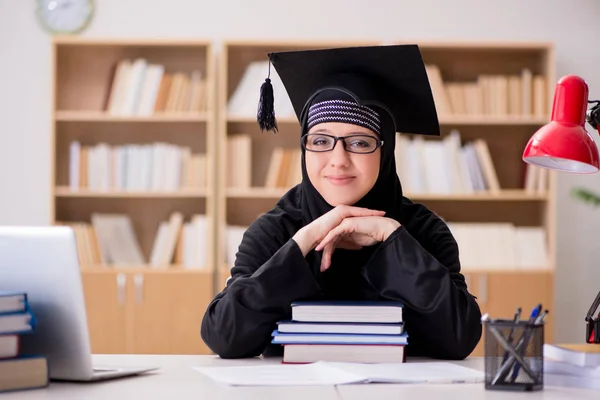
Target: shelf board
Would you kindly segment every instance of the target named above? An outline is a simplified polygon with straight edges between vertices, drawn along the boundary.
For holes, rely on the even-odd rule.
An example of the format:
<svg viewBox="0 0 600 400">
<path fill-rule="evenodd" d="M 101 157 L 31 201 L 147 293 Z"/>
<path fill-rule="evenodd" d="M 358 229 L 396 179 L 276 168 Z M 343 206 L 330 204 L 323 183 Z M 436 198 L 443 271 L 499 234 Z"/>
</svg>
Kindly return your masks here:
<svg viewBox="0 0 600 400">
<path fill-rule="evenodd" d="M 404 193 L 405 196 L 411 199 L 415 200 L 458 201 L 544 201 L 548 199 L 548 193 L 527 193 L 526 191 L 518 189 L 507 189 L 496 193 L 488 192 L 484 192 L 469 194 L 418 194 Z"/>
<path fill-rule="evenodd" d="M 85 198 L 201 198 L 209 195 L 209 191 L 205 189 L 195 189 L 172 191 L 104 191 L 84 189 L 72 190 L 68 187 L 60 186 L 55 188 L 54 193 L 56 197 Z"/>
<path fill-rule="evenodd" d="M 413 200 L 420 201 L 425 200 L 434 201 L 544 201 L 548 199 L 547 193 L 528 193 L 523 190 L 515 189 L 510 190 L 504 190 L 498 193 L 488 193 L 490 192 L 471 194 L 454 194 L 450 195 L 444 194 L 415 194 L 405 193 L 404 195 Z M 266 199 L 281 198 L 290 188 L 270 188 L 254 187 L 252 188 L 227 188 L 226 195 L 229 198 Z"/>
<path fill-rule="evenodd" d="M 234 123 L 252 123 L 257 124 L 257 120 L 256 117 L 234 116 L 227 117 L 227 122 Z M 294 124 L 299 125 L 298 120 L 294 117 L 276 117 L 277 123 L 280 124 Z"/>
<path fill-rule="evenodd" d="M 479 116 L 461 115 L 450 115 L 446 116 L 439 116 L 439 121 L 440 125 L 466 125 L 499 126 L 525 126 L 529 125 L 536 126 L 540 126 L 549 122 L 549 117 L 538 117 L 534 116 L 530 117 L 522 116 L 509 116 L 483 115 Z M 255 117 L 228 117 L 226 122 L 233 123 L 257 123 Z M 299 124 L 298 120 L 292 117 L 277 118 L 278 124 Z"/>
<path fill-rule="evenodd" d="M 271 199 L 278 198 L 284 195 L 290 188 L 273 188 L 255 187 L 250 188 L 226 188 L 226 196 L 231 198 L 266 199 Z"/>
<path fill-rule="evenodd" d="M 185 113 L 159 114 L 148 116 L 125 116 L 111 115 L 102 111 L 57 111 L 55 115 L 56 121 L 65 122 L 167 122 L 171 123 L 178 122 L 205 122 L 208 120 L 207 113 Z"/>
<path fill-rule="evenodd" d="M 95 265 L 85 265 L 81 266 L 81 272 L 108 273 L 130 273 L 175 274 L 189 274 L 212 275 L 214 272 L 207 268 L 202 269 L 200 268 L 184 268 L 182 265 L 174 264 L 168 266 L 158 267 L 153 267 L 149 265 L 118 265 L 99 264 Z"/>
<path fill-rule="evenodd" d="M 439 116 L 440 125 L 467 125 L 500 126 L 522 126 L 527 125 L 540 126 L 550 122 L 550 116 L 546 117 L 526 116 L 508 116 L 486 115 L 477 116 L 465 115 L 448 115 L 446 116 Z"/>
</svg>

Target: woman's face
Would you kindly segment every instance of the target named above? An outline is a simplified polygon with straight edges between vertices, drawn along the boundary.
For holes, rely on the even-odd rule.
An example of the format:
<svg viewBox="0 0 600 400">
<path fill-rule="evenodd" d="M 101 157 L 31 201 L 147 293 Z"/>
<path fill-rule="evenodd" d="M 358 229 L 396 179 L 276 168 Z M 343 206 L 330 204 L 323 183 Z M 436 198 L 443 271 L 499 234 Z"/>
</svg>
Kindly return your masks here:
<svg viewBox="0 0 600 400">
<path fill-rule="evenodd" d="M 380 166 L 381 150 L 380 146 L 373 153 L 363 154 L 353 153 L 345 150 L 342 141 L 338 140 L 333 150 L 321 152 L 305 151 L 306 170 L 311 183 L 331 206 L 346 205 L 353 205 L 369 192 L 377 180 Z M 320 134 L 338 137 L 346 137 L 347 148 L 359 150 L 372 141 L 351 137 L 359 135 L 379 139 L 373 131 L 356 125 L 334 122 L 329 122 L 316 125 L 310 129 L 309 134 L 316 135 L 309 137 L 307 145 L 312 146 L 317 149 L 327 145 L 331 138 L 317 136 Z"/>
</svg>

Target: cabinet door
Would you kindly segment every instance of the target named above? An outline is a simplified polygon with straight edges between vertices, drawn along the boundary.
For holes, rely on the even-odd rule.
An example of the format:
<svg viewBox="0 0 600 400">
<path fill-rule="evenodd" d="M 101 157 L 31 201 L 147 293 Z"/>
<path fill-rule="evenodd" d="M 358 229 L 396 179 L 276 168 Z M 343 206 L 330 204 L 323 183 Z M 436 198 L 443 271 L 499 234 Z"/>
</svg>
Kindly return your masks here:
<svg viewBox="0 0 600 400">
<path fill-rule="evenodd" d="M 520 271 L 518 272 L 470 272 L 465 274 L 469 290 L 476 297 L 482 314 L 489 313 L 491 318 L 506 319 L 512 319 L 517 307 L 522 307 L 521 319 L 527 319 L 533 307 L 540 303 L 549 310 L 553 310 L 553 271 Z M 553 331 L 552 316 L 550 312 L 546 320 L 546 326 L 544 332 L 546 342 L 553 342 Z M 470 356 L 484 356 L 485 330 L 478 345 Z"/>
<path fill-rule="evenodd" d="M 487 309 L 491 318 L 513 319 L 517 307 L 522 307 L 521 319 L 528 319 L 532 309 L 538 304 L 541 303 L 544 309 L 551 310 L 546 319 L 544 333 L 546 342 L 553 342 L 553 322 L 554 298 L 554 275 L 552 271 L 520 271 L 522 272 L 499 273 L 490 273 L 487 282 L 487 292 L 488 300 Z"/>
<path fill-rule="evenodd" d="M 82 271 L 82 279 L 86 304 L 87 318 L 90 335 L 92 353 L 115 354 L 121 354 L 128 353 L 128 309 L 126 293 L 126 275 L 113 271 Z"/>
<path fill-rule="evenodd" d="M 540 303 L 547 309 L 552 310 L 554 302 L 553 271 L 522 271 L 520 272 L 476 272 L 469 275 L 473 288 L 470 292 L 477 296 L 482 315 L 488 312 L 491 318 L 502 319 L 513 319 L 517 307 L 522 307 L 521 319 L 527 319 L 533 307 Z M 545 341 L 549 343 L 553 341 L 553 331 L 552 314 L 551 311 L 546 319 L 544 332 L 545 336 Z M 479 344 L 470 356 L 484 356 L 485 334 L 484 330 Z"/>
<path fill-rule="evenodd" d="M 204 344 L 200 336 L 201 321 L 208 303 L 212 300 L 213 274 L 209 273 L 183 270 L 181 271 L 151 271 L 132 275 L 134 309 L 133 313 L 134 327 L 134 338 L 133 342 L 134 352 L 138 354 L 210 354 L 209 350 Z"/>
</svg>

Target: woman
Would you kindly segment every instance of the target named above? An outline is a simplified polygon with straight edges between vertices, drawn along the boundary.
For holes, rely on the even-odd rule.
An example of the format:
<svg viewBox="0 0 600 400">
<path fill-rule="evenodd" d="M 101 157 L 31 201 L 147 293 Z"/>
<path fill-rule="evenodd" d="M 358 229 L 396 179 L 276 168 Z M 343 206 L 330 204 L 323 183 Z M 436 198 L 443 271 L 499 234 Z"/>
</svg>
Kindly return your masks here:
<svg viewBox="0 0 600 400">
<path fill-rule="evenodd" d="M 272 210 L 258 218 L 244 234 L 226 287 L 208 306 L 202 323 L 201 334 L 204 341 L 214 352 L 224 358 L 237 358 L 273 354 L 282 350 L 270 344 L 271 334 L 278 321 L 291 318 L 291 302 L 305 300 L 396 300 L 404 303 L 403 319 L 410 338 L 406 354 L 445 359 L 463 359 L 471 353 L 481 338 L 480 310 L 475 299 L 468 291 L 460 267 L 457 243 L 445 223 L 426 207 L 405 198 L 395 169 L 395 132 L 439 135 L 439 127 L 429 84 L 417 46 L 403 45 L 274 53 L 269 55 L 285 86 L 301 123 L 302 182 L 283 196 Z M 261 109 L 270 111 L 268 91 L 263 93 Z M 276 124 L 272 118 L 266 127 L 276 130 Z"/>
</svg>

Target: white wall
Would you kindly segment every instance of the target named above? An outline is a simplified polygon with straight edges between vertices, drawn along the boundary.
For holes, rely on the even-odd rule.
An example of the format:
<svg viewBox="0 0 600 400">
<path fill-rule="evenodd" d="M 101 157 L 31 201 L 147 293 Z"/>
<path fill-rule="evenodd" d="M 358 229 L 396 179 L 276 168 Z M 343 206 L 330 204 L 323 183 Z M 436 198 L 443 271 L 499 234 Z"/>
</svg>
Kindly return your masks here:
<svg viewBox="0 0 600 400">
<path fill-rule="evenodd" d="M 366 39 L 389 40 L 399 39 L 530 40 L 549 40 L 556 44 L 558 76 L 573 73 L 584 77 L 590 86 L 590 98 L 600 98 L 600 57 L 597 40 L 600 35 L 600 0 L 506 0 L 499 2 L 472 0 L 375 0 L 371 1 L 307 0 L 293 2 L 260 0 L 223 0 L 210 2 L 195 0 L 97 0 L 97 13 L 85 36 L 104 37 L 178 37 L 209 38 L 214 40 L 247 38 L 286 39 Z M 0 224 L 47 224 L 50 217 L 49 137 L 50 133 L 50 37 L 40 29 L 35 17 L 35 1 L 0 0 L 0 157 Z M 584 315 L 600 287 L 600 250 L 596 230 L 600 225 L 600 212 L 572 200 L 568 193 L 572 185 L 583 185 L 600 191 L 600 178 L 596 176 L 574 176 L 561 175 L 559 179 L 557 303 L 553 313 L 558 319 L 556 337 L 559 341 L 582 341 L 584 336 Z"/>
</svg>

